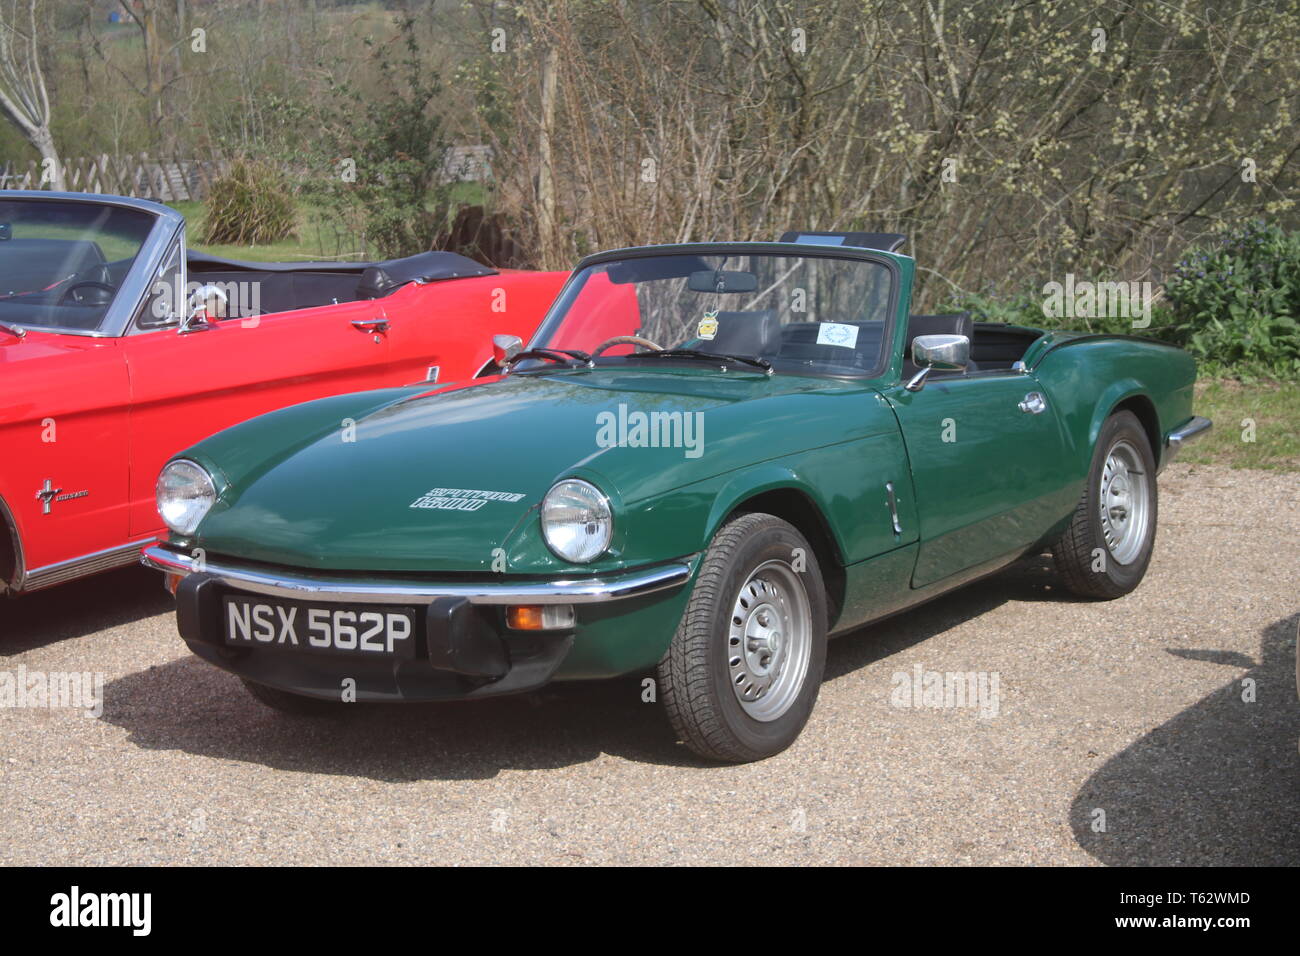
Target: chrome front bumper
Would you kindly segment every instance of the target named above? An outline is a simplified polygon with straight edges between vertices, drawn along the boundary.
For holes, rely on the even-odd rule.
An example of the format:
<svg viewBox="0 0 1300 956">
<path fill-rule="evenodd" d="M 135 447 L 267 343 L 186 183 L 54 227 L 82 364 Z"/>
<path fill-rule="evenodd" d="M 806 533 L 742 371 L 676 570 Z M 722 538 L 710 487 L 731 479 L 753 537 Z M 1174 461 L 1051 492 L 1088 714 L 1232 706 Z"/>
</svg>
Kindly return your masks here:
<svg viewBox="0 0 1300 956">
<path fill-rule="evenodd" d="M 1194 416 L 1189 421 L 1170 432 L 1166 442 L 1167 449 L 1162 461 L 1162 465 L 1166 464 L 1175 458 L 1183 446 L 1199 439 L 1209 432 L 1212 427 L 1212 421 L 1204 417 Z"/>
<path fill-rule="evenodd" d="M 447 583 L 377 574 L 375 580 L 252 567 L 211 560 L 201 560 L 155 543 L 141 552 L 141 563 L 170 575 L 183 576 L 200 572 L 240 591 L 295 600 L 316 598 L 330 602 L 368 604 L 424 604 L 443 597 L 459 597 L 478 605 L 528 605 L 561 604 L 586 605 L 638 597 L 683 585 L 691 576 L 691 559 L 610 575 L 531 582 L 497 582 Z"/>
</svg>

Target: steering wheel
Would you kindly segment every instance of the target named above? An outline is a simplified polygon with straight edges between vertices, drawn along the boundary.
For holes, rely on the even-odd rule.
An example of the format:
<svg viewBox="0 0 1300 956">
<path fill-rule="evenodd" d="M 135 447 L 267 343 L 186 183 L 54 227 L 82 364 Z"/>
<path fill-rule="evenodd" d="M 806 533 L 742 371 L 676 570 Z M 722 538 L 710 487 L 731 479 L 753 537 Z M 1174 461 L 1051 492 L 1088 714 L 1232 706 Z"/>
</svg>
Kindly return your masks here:
<svg viewBox="0 0 1300 956">
<path fill-rule="evenodd" d="M 590 354 L 593 360 L 607 349 L 617 345 L 635 345 L 644 347 L 654 351 L 663 351 L 661 346 L 643 337 L 634 335 L 620 335 L 608 339 L 595 348 Z"/>
<path fill-rule="evenodd" d="M 62 306 L 72 304 L 79 306 L 102 306 L 110 303 L 116 291 L 114 287 L 106 283 L 92 280 L 83 280 L 74 283 L 65 289 L 57 301 L 57 305 Z M 76 291 L 84 288 L 95 289 L 106 294 L 101 297 L 94 297 L 97 301 L 83 299 L 79 297 L 73 297 Z M 69 302 L 69 298 L 75 298 L 73 302 Z"/>
</svg>

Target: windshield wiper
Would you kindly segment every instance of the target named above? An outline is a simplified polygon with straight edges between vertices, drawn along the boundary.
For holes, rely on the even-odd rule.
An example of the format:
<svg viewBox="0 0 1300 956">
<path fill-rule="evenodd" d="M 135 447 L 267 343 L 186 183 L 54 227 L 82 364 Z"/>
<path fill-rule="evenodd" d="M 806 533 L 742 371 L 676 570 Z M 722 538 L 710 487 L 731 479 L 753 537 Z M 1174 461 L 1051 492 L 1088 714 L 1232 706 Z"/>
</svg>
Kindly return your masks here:
<svg viewBox="0 0 1300 956">
<path fill-rule="evenodd" d="M 510 370 L 517 361 L 528 359 L 537 359 L 546 360 L 557 363 L 565 363 L 574 360 L 587 364 L 591 363 L 591 357 L 588 353 L 578 350 L 542 348 L 535 348 L 522 351 L 517 353 L 508 360 L 505 367 Z"/>
<path fill-rule="evenodd" d="M 23 339 L 26 335 L 26 330 L 20 327 L 12 326 L 5 323 L 0 323 L 0 331 L 6 332 L 19 339 Z"/>
<path fill-rule="evenodd" d="M 675 348 L 656 351 L 639 352 L 627 357 L 632 358 L 650 357 L 687 358 L 707 360 L 713 362 L 729 362 L 741 363 L 756 367 L 770 375 L 774 369 L 770 361 L 760 357 L 745 356 L 722 353 L 708 352 L 696 349 L 682 348 Z"/>
</svg>

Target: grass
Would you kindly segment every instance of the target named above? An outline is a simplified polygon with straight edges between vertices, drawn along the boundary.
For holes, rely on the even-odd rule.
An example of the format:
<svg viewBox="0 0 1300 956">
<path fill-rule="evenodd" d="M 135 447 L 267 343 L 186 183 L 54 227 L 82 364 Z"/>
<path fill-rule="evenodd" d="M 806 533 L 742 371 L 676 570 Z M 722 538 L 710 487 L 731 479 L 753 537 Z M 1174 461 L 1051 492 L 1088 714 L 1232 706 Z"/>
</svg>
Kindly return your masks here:
<svg viewBox="0 0 1300 956">
<path fill-rule="evenodd" d="M 279 242 L 259 246 L 209 245 L 194 241 L 196 237 L 202 235 L 206 208 L 204 203 L 196 201 L 175 201 L 167 204 L 186 216 L 189 247 L 223 258 L 263 262 L 286 261 L 357 261 L 366 259 L 361 240 L 335 221 L 335 215 L 326 208 L 300 199 L 298 203 L 298 221 L 295 234 Z M 482 205 L 486 200 L 485 190 L 481 183 L 467 182 L 453 185 L 450 199 L 455 204 Z"/>
<path fill-rule="evenodd" d="M 206 209 L 204 203 L 193 201 L 178 201 L 168 204 L 186 216 L 190 247 L 219 257 L 263 262 L 268 261 L 296 261 L 333 260 L 354 261 L 364 259 L 360 241 L 338 233 L 335 229 L 330 214 L 320 207 L 299 202 L 298 223 L 295 234 L 279 242 L 257 246 L 231 245 L 208 245 L 194 241 L 194 237 L 202 235 Z"/>
<path fill-rule="evenodd" d="M 1245 384 L 1227 378 L 1197 383 L 1194 405 L 1195 413 L 1211 419 L 1215 426 L 1207 436 L 1189 446 L 1179 457 L 1179 461 L 1227 465 L 1231 467 L 1291 471 L 1300 471 L 1300 382 L 1262 382 Z"/>
<path fill-rule="evenodd" d="M 133 238 L 125 237 L 104 231 L 97 231 L 94 227 L 37 222 L 19 222 L 13 230 L 13 238 L 26 239 L 94 240 L 108 262 L 135 257 L 142 243 Z"/>
</svg>

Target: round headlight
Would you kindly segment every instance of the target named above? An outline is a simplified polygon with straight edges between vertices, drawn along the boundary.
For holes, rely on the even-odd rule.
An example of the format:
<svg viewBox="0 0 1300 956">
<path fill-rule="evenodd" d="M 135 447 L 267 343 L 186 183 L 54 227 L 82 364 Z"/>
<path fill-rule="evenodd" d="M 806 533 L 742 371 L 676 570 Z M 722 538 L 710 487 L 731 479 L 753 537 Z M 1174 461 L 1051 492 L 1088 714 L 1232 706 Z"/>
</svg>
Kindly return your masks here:
<svg viewBox="0 0 1300 956">
<path fill-rule="evenodd" d="M 541 510 L 541 521 L 544 537 L 548 547 L 559 557 L 572 563 L 588 563 L 603 554 L 609 545 L 612 533 L 612 515 L 608 499 L 593 484 L 577 479 L 566 479 L 555 484 L 543 499 Z"/>
<path fill-rule="evenodd" d="M 211 477 L 202 467 L 189 460 L 179 459 L 167 464 L 161 472 L 156 485 L 157 510 L 165 523 L 172 531 L 182 535 L 189 535 L 193 532 L 216 500 L 216 492 Z"/>
</svg>

